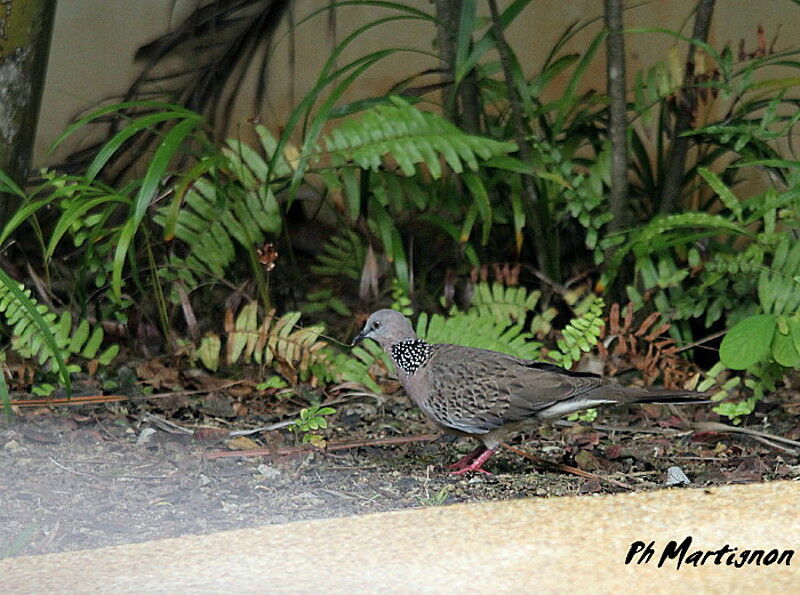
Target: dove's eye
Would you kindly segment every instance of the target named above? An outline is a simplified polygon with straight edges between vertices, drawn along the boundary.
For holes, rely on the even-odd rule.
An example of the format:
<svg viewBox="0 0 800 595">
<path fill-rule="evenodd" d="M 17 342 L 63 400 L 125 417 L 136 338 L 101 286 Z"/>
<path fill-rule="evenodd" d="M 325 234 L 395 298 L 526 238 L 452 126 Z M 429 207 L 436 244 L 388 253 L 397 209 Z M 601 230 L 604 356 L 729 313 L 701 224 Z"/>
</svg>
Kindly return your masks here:
<svg viewBox="0 0 800 595">
<path fill-rule="evenodd" d="M 372 328 L 375 329 L 376 329 L 380 328 L 381 324 L 379 321 L 374 321 L 372 324 Z"/>
</svg>

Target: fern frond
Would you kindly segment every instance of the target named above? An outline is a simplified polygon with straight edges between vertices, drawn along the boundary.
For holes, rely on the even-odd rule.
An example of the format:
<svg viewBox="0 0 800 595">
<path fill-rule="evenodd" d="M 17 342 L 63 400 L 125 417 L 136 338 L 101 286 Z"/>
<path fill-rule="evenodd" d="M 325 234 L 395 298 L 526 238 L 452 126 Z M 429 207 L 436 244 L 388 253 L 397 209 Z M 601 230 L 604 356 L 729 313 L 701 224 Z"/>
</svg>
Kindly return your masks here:
<svg viewBox="0 0 800 595">
<path fill-rule="evenodd" d="M 67 390 L 71 390 L 70 373 L 81 370 L 79 366 L 67 364 L 69 359 L 73 354 L 96 361 L 101 364 L 107 364 L 118 354 L 119 346 L 114 344 L 98 355 L 103 338 L 103 329 L 99 326 L 92 329 L 87 320 L 82 320 L 74 329 L 71 315 L 67 310 L 59 316 L 43 304 L 39 304 L 32 296 L 32 292 L 0 271 L 0 317 L 10 329 L 11 339 L 11 348 L 22 357 L 36 360 L 40 366 L 57 368 L 62 381 Z"/>
<path fill-rule="evenodd" d="M 277 147 L 277 142 L 273 135 L 263 125 L 256 125 L 255 130 L 260 139 L 263 150 L 263 155 L 247 144 L 238 139 L 230 138 L 226 140 L 226 146 L 222 148 L 222 153 L 226 157 L 225 168 L 233 172 L 236 179 L 242 183 L 248 190 L 254 190 L 279 177 L 289 177 L 292 173 L 292 169 L 284 157 L 276 159 L 271 172 L 269 162 L 272 158 Z"/>
<path fill-rule="evenodd" d="M 180 271 L 179 275 L 193 286 L 198 284 L 196 277 L 204 273 L 220 278 L 237 257 L 236 243 L 247 250 L 266 241 L 266 234 L 278 233 L 281 228 L 281 217 L 277 201 L 271 190 L 266 185 L 258 185 L 257 178 L 250 178 L 243 172 L 248 171 L 240 162 L 238 173 L 254 186 L 229 192 L 221 201 L 221 189 L 205 177 L 198 179 L 186 194 L 185 203 L 177 215 L 175 236 L 187 245 L 188 253 L 184 256 L 170 255 L 170 265 Z M 158 210 L 153 221 L 166 228 L 169 214 L 169 206 Z"/>
<path fill-rule="evenodd" d="M 416 326 L 417 336 L 431 343 L 450 343 L 498 351 L 526 359 L 536 359 L 542 344 L 534 340 L 533 335 L 525 331 L 522 323 L 509 324 L 509 319 L 498 321 L 493 314 L 483 314 L 477 311 L 461 312 L 453 310 L 448 317 L 435 314 L 429 317 L 426 313 L 421 313 Z"/>
<path fill-rule="evenodd" d="M 500 283 L 496 282 L 491 285 L 487 283 L 479 283 L 474 286 L 471 308 L 483 316 L 493 316 L 497 322 L 510 321 L 524 321 L 528 313 L 535 308 L 541 295 L 540 290 L 529 292 L 526 288 L 519 286 L 505 286 Z"/>
<path fill-rule="evenodd" d="M 297 329 L 301 314 L 293 311 L 277 318 L 274 309 L 259 323 L 257 304 L 253 302 L 245 305 L 234 319 L 232 311 L 226 314 L 225 360 L 230 365 L 238 362 L 263 364 L 273 368 L 291 384 L 296 384 L 299 380 L 310 381 L 312 385 L 328 382 L 355 382 L 375 391 L 380 390 L 370 374 L 371 367 L 377 365 L 386 369 L 387 365 L 381 362 L 382 351 L 371 346 L 359 346 L 347 354 L 335 349 L 319 337 L 324 330 L 322 324 Z M 222 343 L 216 334 L 210 333 L 204 337 L 197 353 L 203 364 L 210 369 L 215 369 L 219 361 Z"/>
<path fill-rule="evenodd" d="M 270 174 L 268 162 L 258 151 L 236 139 L 229 139 L 221 152 L 222 162 L 215 174 L 198 178 L 186 193 L 180 210 L 175 213 L 170 206 L 159 209 L 154 218 L 155 222 L 166 229 L 174 225 L 175 236 L 186 244 L 188 252 L 182 256 L 172 253 L 169 263 L 190 286 L 196 286 L 198 275 L 224 276 L 225 271 L 237 258 L 237 244 L 247 250 L 267 240 L 266 234 L 277 234 L 281 231 L 282 221 L 280 207 L 268 181 L 275 173 Z M 266 152 L 274 149 L 274 140 L 264 127 L 256 127 Z M 219 171 L 234 178 L 223 186 L 217 179 Z M 283 174 L 288 166 L 284 160 L 279 160 L 274 169 Z"/>
<path fill-rule="evenodd" d="M 391 366 L 385 353 L 375 344 L 371 342 L 365 342 L 348 352 L 339 351 L 329 346 L 324 353 L 324 357 L 312 367 L 315 376 L 323 381 L 344 382 L 352 382 L 363 386 L 374 392 L 380 392 L 380 387 L 374 379 L 376 377 L 386 376 Z"/>
<path fill-rule="evenodd" d="M 317 264 L 310 266 L 311 271 L 317 274 L 337 277 L 344 276 L 357 281 L 361 276 L 366 256 L 366 248 L 360 236 L 352 230 L 345 229 L 340 233 L 333 236 L 325 243 L 320 253 L 316 255 Z"/>
<path fill-rule="evenodd" d="M 320 312 L 329 310 L 344 318 L 348 318 L 352 317 L 352 312 L 345 302 L 339 298 L 331 288 L 325 288 L 315 291 L 311 291 L 306 294 L 306 300 L 308 301 L 300 306 L 300 310 L 304 315 L 311 314 L 316 314 Z"/>
<path fill-rule="evenodd" d="M 777 315 L 792 315 L 800 310 L 800 243 L 794 242 L 790 240 L 791 235 L 787 233 L 776 248 L 771 266 L 767 268 L 762 268 L 758 282 L 758 294 L 761 305 L 765 313 L 771 313 Z"/>
<path fill-rule="evenodd" d="M 562 367 L 570 369 L 574 363 L 580 359 L 582 352 L 588 352 L 597 344 L 605 323 L 602 317 L 604 305 L 603 299 L 589 294 L 575 309 L 580 314 L 571 320 L 562 331 L 562 335 L 556 342 L 558 349 L 548 353 L 549 358 Z"/>
<path fill-rule="evenodd" d="M 260 324 L 258 321 L 257 304 L 253 301 L 242 308 L 233 325 L 228 331 L 226 345 L 226 359 L 228 364 L 233 364 L 240 360 L 273 366 L 288 380 L 292 383 L 309 378 L 310 367 L 319 357 L 318 353 L 327 345 L 318 338 L 324 328 L 320 325 L 294 329 L 300 317 L 300 312 L 290 312 L 279 318 L 275 318 L 275 310 L 271 311 Z"/>
<path fill-rule="evenodd" d="M 364 169 L 378 170 L 387 156 L 391 156 L 405 176 L 412 176 L 416 171 L 416 165 L 424 163 L 433 178 L 438 179 L 442 174 L 441 160 L 445 161 L 454 172 L 461 173 L 466 167 L 473 170 L 478 169 L 478 161 L 516 151 L 515 143 L 497 141 L 464 133 L 449 121 L 433 113 L 421 111 L 398 97 L 390 97 L 391 104 L 378 104 L 362 112 L 359 117 L 344 122 L 323 138 L 324 153 L 328 153 L 334 166 L 340 166 L 352 162 Z"/>
</svg>

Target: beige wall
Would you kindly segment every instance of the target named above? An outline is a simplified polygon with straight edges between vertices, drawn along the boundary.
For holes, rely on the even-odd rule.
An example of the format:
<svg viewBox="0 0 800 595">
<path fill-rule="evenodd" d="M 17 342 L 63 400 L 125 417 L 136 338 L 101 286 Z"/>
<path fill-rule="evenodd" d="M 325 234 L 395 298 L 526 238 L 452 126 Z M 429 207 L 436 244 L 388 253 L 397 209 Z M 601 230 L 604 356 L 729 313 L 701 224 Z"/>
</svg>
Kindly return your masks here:
<svg viewBox="0 0 800 595">
<path fill-rule="evenodd" d="M 46 148 L 76 114 L 124 90 L 139 70 L 132 60 L 137 47 L 178 23 L 198 0 L 59 0 L 35 155 L 36 165 L 47 163 Z M 796 46 L 800 27 L 800 10 L 788 0 L 718 0 L 710 41 L 717 47 L 729 41 L 735 49 L 743 37 L 749 50 L 755 46 L 757 24 L 763 24 L 769 40 L 781 25 L 778 49 Z M 543 57 L 570 21 L 602 15 L 602 0 L 539 0 L 530 4 L 525 17 L 517 20 L 507 34 L 528 72 L 535 72 Z M 326 31 L 327 19 L 322 15 L 297 31 L 297 69 L 293 96 L 298 99 L 309 89 L 332 47 Z M 407 46 L 432 51 L 433 26 L 408 22 L 386 25 L 365 35 L 342 59 L 339 64 L 379 48 Z M 395 55 L 366 73 L 345 99 L 352 99 L 385 92 L 395 81 L 435 65 L 435 61 L 413 54 Z M 686 17 L 696 0 L 655 0 L 626 12 L 626 27 L 658 26 L 676 29 L 687 23 Z M 270 125 L 279 126 L 291 108 L 291 74 L 287 65 L 287 43 L 283 42 L 272 65 L 269 105 L 258 114 Z M 665 35 L 628 35 L 629 71 L 647 67 L 664 58 L 675 39 Z M 375 8 L 347 7 L 338 11 L 339 41 L 362 24 L 387 13 Z M 255 114 L 249 90 L 252 77 L 246 78 L 233 122 Z M 294 9 L 298 20 L 316 8 L 327 5 L 328 0 L 296 0 Z M 595 62 L 586 82 L 602 91 L 605 85 L 602 59 Z M 599 22 L 569 46 L 572 51 L 583 49 L 600 26 Z M 408 4 L 427 11 L 433 10 L 429 0 L 407 0 Z M 683 30 L 690 32 L 691 20 Z"/>
</svg>

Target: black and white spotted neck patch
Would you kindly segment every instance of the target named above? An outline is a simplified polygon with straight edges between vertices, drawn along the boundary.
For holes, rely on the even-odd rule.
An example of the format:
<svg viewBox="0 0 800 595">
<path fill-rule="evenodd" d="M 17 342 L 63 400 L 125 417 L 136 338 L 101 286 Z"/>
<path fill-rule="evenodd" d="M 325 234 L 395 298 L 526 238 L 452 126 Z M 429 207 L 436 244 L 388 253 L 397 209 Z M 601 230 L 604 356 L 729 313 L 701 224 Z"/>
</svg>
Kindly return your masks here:
<svg viewBox="0 0 800 595">
<path fill-rule="evenodd" d="M 430 356 L 431 346 L 425 342 L 419 339 L 401 341 L 396 343 L 391 346 L 391 351 L 392 357 L 398 369 L 409 375 L 413 374 Z"/>
</svg>

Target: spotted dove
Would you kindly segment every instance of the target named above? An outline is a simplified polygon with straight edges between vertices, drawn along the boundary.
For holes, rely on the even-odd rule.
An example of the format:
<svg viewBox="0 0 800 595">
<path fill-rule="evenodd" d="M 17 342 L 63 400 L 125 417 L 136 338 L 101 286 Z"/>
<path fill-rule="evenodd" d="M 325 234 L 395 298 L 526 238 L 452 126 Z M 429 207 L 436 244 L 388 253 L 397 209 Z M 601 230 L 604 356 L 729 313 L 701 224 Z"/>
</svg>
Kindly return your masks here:
<svg viewBox="0 0 800 595">
<path fill-rule="evenodd" d="M 386 352 L 396 367 L 399 379 L 411 399 L 434 422 L 446 431 L 471 436 L 480 440 L 483 444 L 452 465 L 454 473 L 479 472 L 488 473 L 481 468 L 507 437 L 542 419 L 553 418 L 600 405 L 614 403 L 670 403 L 674 404 L 706 402 L 703 394 L 690 391 L 644 390 L 603 383 L 598 375 L 568 371 L 552 364 L 519 358 L 499 352 L 450 344 L 430 344 L 417 337 L 408 319 L 397 311 L 384 309 L 375 312 L 369 317 L 363 329 L 353 340 L 352 346 L 367 338 L 375 340 Z"/>
</svg>

